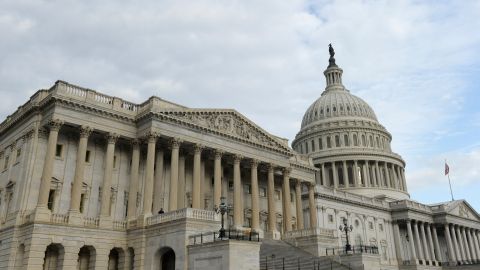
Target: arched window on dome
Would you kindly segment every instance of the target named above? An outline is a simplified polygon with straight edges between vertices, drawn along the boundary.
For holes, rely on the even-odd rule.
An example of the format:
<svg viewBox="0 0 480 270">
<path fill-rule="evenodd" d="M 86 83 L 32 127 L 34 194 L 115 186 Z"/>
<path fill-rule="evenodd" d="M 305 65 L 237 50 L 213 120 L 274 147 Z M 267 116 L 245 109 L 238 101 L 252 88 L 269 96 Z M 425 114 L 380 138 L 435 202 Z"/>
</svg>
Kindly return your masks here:
<svg viewBox="0 0 480 270">
<path fill-rule="evenodd" d="M 335 135 L 335 145 L 336 147 L 340 147 L 340 136 L 339 135 Z"/>
<path fill-rule="evenodd" d="M 353 142 L 354 146 L 358 146 L 357 135 L 355 134 L 353 134 Z"/>
<path fill-rule="evenodd" d="M 349 145 L 349 139 L 348 134 L 344 134 L 344 145 L 348 147 Z"/>
<path fill-rule="evenodd" d="M 343 112 L 343 107 L 344 106 L 340 105 L 340 112 Z"/>
<path fill-rule="evenodd" d="M 324 113 L 323 109 L 324 108 L 320 109 L 320 114 L 323 115 L 323 111 Z"/>
<path fill-rule="evenodd" d="M 350 110 L 350 107 L 348 105 L 347 107 L 347 112 L 351 111 Z"/>
<path fill-rule="evenodd" d="M 336 112 L 336 108 L 337 107 L 333 106 L 333 112 Z"/>
<path fill-rule="evenodd" d="M 380 147 L 379 137 L 376 137 L 376 144 L 377 148 L 381 148 Z"/>
<path fill-rule="evenodd" d="M 374 148 L 372 147 L 374 147 L 374 143 L 372 135 L 370 135 L 369 138 L 370 143 L 370 147 Z"/>
<path fill-rule="evenodd" d="M 311 143 L 311 149 L 313 153 L 316 149 L 315 148 L 315 142 L 312 138 Z"/>
<path fill-rule="evenodd" d="M 305 153 L 308 154 L 309 152 L 308 142 L 306 140 L 305 145 Z"/>
<path fill-rule="evenodd" d="M 327 105 L 326 110 L 327 115 L 329 112 L 329 107 Z"/>
<path fill-rule="evenodd" d="M 299 149 L 301 154 L 303 154 L 303 144 L 299 144 Z"/>
<path fill-rule="evenodd" d="M 317 117 L 317 111 L 315 109 L 315 117 Z"/>
<path fill-rule="evenodd" d="M 366 140 L 365 135 L 362 134 L 362 146 L 364 146 L 365 148 L 366 144 Z"/>
<path fill-rule="evenodd" d="M 318 142 L 319 146 L 319 150 L 323 150 L 323 145 L 322 138 L 319 138 Z"/>
<path fill-rule="evenodd" d="M 331 140 L 330 136 L 327 136 L 327 148 L 331 148 Z"/>
</svg>

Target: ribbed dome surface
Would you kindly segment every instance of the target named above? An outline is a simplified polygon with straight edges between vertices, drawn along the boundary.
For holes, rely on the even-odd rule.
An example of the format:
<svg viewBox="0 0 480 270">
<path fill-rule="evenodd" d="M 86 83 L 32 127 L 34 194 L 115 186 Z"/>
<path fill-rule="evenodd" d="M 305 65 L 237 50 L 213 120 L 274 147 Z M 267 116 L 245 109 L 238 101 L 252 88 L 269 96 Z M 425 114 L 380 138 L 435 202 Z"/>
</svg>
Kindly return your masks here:
<svg viewBox="0 0 480 270">
<path fill-rule="evenodd" d="M 349 90 L 331 90 L 323 92 L 321 96 L 308 108 L 303 118 L 301 128 L 309 125 L 314 122 L 337 117 L 346 117 L 351 116 L 357 118 L 366 118 L 378 122 L 375 114 L 371 107 L 364 101 L 360 98 L 349 93 Z"/>
</svg>

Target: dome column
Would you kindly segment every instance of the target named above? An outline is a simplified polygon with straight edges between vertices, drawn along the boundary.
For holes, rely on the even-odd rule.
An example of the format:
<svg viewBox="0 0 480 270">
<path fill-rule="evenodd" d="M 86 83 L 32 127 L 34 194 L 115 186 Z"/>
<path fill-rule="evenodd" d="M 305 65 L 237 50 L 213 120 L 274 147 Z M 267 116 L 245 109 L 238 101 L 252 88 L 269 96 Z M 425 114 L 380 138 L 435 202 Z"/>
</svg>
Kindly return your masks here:
<svg viewBox="0 0 480 270">
<path fill-rule="evenodd" d="M 333 160 L 332 165 L 333 174 L 334 188 L 336 188 L 336 190 L 339 186 L 338 176 L 338 172 L 335 165 L 335 163 Z"/>
<path fill-rule="evenodd" d="M 392 188 L 390 176 L 388 165 L 387 161 L 386 163 L 385 161 L 384 166 L 385 173 L 387 185 L 388 188 Z"/>
<path fill-rule="evenodd" d="M 343 166 L 343 177 L 344 187 L 349 188 L 349 183 L 348 170 L 346 161 L 343 161 L 342 168 Z"/>
<path fill-rule="evenodd" d="M 326 179 L 325 169 L 325 165 L 323 162 L 321 165 L 321 173 L 322 181 L 324 186 L 327 186 Z"/>
<path fill-rule="evenodd" d="M 368 161 L 364 161 L 364 165 L 361 167 L 363 167 L 364 183 L 365 187 L 370 187 L 370 177 L 369 166 Z"/>
<path fill-rule="evenodd" d="M 354 180 L 354 185 L 355 187 L 359 187 L 360 185 L 358 179 L 358 169 L 357 169 L 358 167 L 357 160 L 354 160 L 353 166 L 352 168 L 352 172 Z"/>
<path fill-rule="evenodd" d="M 378 161 L 375 161 L 375 169 L 374 167 L 375 181 L 376 187 L 378 187 L 382 186 L 382 177 L 381 177 L 379 168 Z"/>
</svg>

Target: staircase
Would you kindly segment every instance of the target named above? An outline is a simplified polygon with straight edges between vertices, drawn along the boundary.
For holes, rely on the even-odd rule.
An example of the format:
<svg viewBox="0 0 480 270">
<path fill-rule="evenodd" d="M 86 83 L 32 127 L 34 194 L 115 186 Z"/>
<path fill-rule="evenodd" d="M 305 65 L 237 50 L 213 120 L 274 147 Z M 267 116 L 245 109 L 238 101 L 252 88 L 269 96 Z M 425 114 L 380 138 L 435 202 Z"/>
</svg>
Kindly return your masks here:
<svg viewBox="0 0 480 270">
<path fill-rule="evenodd" d="M 302 270 L 300 269 L 309 270 L 328 270 L 332 269 L 339 270 L 343 270 L 354 269 L 337 262 L 330 257 L 317 257 L 305 251 L 280 240 L 263 239 L 260 249 L 260 270 Z"/>
</svg>

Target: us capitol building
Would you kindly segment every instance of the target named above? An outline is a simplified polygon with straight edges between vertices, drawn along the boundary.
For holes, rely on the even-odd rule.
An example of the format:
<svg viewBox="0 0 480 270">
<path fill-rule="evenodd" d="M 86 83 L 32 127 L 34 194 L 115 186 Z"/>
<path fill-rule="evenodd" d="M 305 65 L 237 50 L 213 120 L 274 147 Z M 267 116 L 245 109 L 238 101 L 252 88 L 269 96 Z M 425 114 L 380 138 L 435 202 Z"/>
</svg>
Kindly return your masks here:
<svg viewBox="0 0 480 270">
<path fill-rule="evenodd" d="M 326 87 L 322 94 L 306 111 L 299 131 L 290 147 L 287 140 L 270 134 L 235 110 L 189 108 L 153 96 L 140 105 L 58 80 L 50 89 L 40 90 L 0 124 L 0 269 L 140 269 L 193 269 L 480 269 L 480 225 L 478 213 L 464 200 L 427 205 L 411 200 L 405 179 L 405 161 L 389 147 L 393 136 L 379 123 L 373 110 L 366 102 L 350 93 L 342 84 L 342 70 L 335 62 L 331 46 L 329 65 L 325 71 Z M 223 223 L 224 235 L 218 236 Z"/>
</svg>

